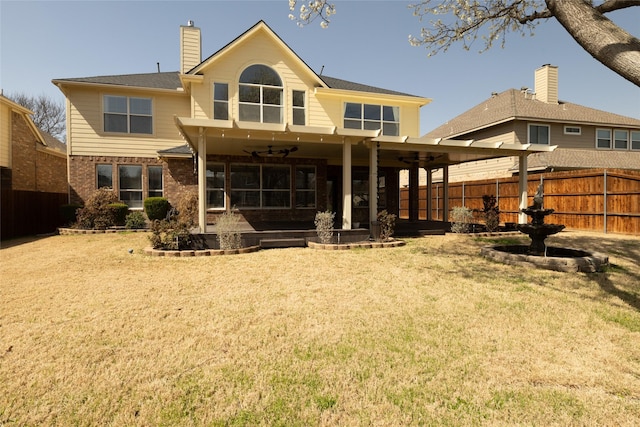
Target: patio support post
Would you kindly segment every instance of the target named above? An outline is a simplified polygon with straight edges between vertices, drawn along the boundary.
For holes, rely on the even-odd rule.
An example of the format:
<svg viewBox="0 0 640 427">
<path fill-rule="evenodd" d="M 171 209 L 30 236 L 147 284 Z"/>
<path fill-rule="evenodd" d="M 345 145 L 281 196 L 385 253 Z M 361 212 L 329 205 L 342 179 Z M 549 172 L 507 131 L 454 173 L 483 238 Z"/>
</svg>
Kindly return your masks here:
<svg viewBox="0 0 640 427">
<path fill-rule="evenodd" d="M 527 154 L 521 154 L 519 157 L 519 203 L 518 224 L 527 224 L 527 215 L 521 211 L 527 207 L 527 196 L 528 174 Z"/>
<path fill-rule="evenodd" d="M 351 229 L 352 227 L 352 161 L 351 142 L 349 138 L 343 139 L 343 202 L 342 225 L 342 229 Z"/>
<path fill-rule="evenodd" d="M 419 169 L 418 165 L 411 165 L 409 172 L 409 221 L 417 221 L 419 218 Z"/>
<path fill-rule="evenodd" d="M 432 171 L 430 168 L 426 168 L 426 180 L 427 178 L 426 187 L 426 220 L 431 221 L 433 217 L 432 212 L 432 199 L 433 195 L 432 188 L 433 182 Z"/>
<path fill-rule="evenodd" d="M 370 230 L 373 230 L 372 225 L 377 220 L 378 202 L 378 144 L 371 141 L 370 148 L 369 171 L 369 214 Z"/>
<path fill-rule="evenodd" d="M 447 164 L 443 168 L 443 221 L 448 223 L 449 219 L 449 168 Z"/>
<path fill-rule="evenodd" d="M 202 126 L 199 130 L 198 143 L 198 169 L 197 173 L 198 181 L 198 225 L 201 233 L 206 233 L 206 162 L 207 152 L 205 130 Z"/>
</svg>

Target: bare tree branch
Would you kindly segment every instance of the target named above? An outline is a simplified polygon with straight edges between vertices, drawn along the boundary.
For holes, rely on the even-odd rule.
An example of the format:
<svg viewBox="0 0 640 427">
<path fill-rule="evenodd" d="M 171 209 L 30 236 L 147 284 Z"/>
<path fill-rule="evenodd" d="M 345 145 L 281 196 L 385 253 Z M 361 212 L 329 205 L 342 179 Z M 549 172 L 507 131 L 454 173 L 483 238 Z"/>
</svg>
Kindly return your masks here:
<svg viewBox="0 0 640 427">
<path fill-rule="evenodd" d="M 55 101 L 43 94 L 38 96 L 31 96 L 24 93 L 17 93 L 8 97 L 15 102 L 32 111 L 33 115 L 31 117 L 34 123 L 38 128 L 63 141 L 65 136 L 65 125 L 66 113 L 64 103 Z"/>
</svg>

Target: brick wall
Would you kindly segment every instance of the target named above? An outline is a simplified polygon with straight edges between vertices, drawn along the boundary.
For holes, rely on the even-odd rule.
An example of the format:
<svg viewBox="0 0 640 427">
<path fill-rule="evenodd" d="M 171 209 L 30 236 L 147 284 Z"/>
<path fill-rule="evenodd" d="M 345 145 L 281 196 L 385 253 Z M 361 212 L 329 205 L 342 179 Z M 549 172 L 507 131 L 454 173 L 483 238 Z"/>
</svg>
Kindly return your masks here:
<svg viewBox="0 0 640 427">
<path fill-rule="evenodd" d="M 36 170 L 36 149 L 37 139 L 22 114 L 12 112 L 11 129 L 12 143 L 12 188 L 15 190 L 34 191 L 37 189 Z"/>
<path fill-rule="evenodd" d="M 68 193 L 67 172 L 67 161 L 66 157 L 62 157 L 40 151 L 36 151 L 36 173 L 37 191 L 60 193 Z"/>
</svg>

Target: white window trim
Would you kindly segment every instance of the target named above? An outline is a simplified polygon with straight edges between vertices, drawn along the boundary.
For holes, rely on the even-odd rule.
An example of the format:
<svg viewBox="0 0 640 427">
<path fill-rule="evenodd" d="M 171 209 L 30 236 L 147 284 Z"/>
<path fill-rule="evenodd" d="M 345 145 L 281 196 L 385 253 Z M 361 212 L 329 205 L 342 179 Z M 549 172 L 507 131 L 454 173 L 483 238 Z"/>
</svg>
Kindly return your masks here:
<svg viewBox="0 0 640 427">
<path fill-rule="evenodd" d="M 581 127 L 579 126 L 565 125 L 564 128 L 564 134 L 567 135 L 572 135 L 577 136 L 581 135 Z M 577 129 L 577 132 L 569 132 L 568 129 L 569 128 Z"/>
<path fill-rule="evenodd" d="M 229 165 L 230 174 L 233 166 L 254 166 L 259 168 L 260 178 L 260 188 L 250 189 L 237 188 L 231 187 L 231 180 L 229 180 L 229 195 L 231 199 L 233 191 L 256 191 L 260 193 L 260 206 L 255 206 L 236 208 L 237 211 L 242 210 L 289 210 L 293 209 L 292 202 L 293 193 L 296 188 L 292 188 L 293 180 L 291 175 L 293 171 L 292 165 L 288 164 L 269 164 L 271 163 L 263 164 L 241 163 L 233 163 Z M 289 194 L 289 207 L 271 207 L 263 205 L 263 192 L 276 191 L 284 192 L 284 190 L 276 190 L 264 189 L 263 178 L 263 166 L 278 167 L 289 167 L 289 186 L 288 190 Z"/>
<path fill-rule="evenodd" d="M 630 145 L 630 135 L 629 130 L 623 129 L 613 129 L 612 132 L 612 149 L 618 151 L 629 151 Z M 616 132 L 625 132 L 626 134 L 626 148 L 617 148 L 616 145 Z"/>
<path fill-rule="evenodd" d="M 129 206 L 129 209 L 133 211 L 140 211 L 144 209 L 144 168 L 142 164 L 137 164 L 133 163 L 131 164 L 126 163 L 122 164 L 117 164 L 118 183 L 117 194 L 120 199 L 122 192 L 135 193 L 140 193 L 142 198 L 141 199 L 141 206 L 135 207 Z M 140 167 L 141 172 L 140 179 L 141 189 L 122 189 L 121 184 L 120 167 Z"/>
<path fill-rule="evenodd" d="M 613 146 L 614 135 L 613 134 L 613 130 L 609 128 L 596 128 L 595 133 L 595 146 L 597 150 L 612 150 Z M 599 147 L 598 144 L 598 131 L 601 131 L 599 130 L 608 131 L 609 133 L 609 146 L 607 147 Z"/>
<path fill-rule="evenodd" d="M 291 124 L 295 124 L 293 119 L 294 115 L 294 111 L 298 110 L 302 110 L 304 113 L 305 122 L 301 126 L 307 126 L 308 110 L 307 112 L 308 96 L 307 91 L 303 89 L 291 89 L 291 108 L 292 106 L 291 115 L 292 113 L 291 120 Z M 304 103 L 303 107 L 297 106 L 294 105 L 294 92 L 302 92 L 304 99 Z"/>
<path fill-rule="evenodd" d="M 222 120 L 220 119 L 215 119 L 215 102 L 225 102 L 221 101 L 215 99 L 215 84 L 226 84 L 227 86 L 228 95 L 226 103 L 227 103 L 227 120 L 231 120 L 232 116 L 231 104 L 231 93 L 232 83 L 228 81 L 220 80 L 215 80 L 211 85 L 211 101 L 212 99 L 211 106 L 212 109 L 211 114 L 211 118 L 215 120 Z"/>
<path fill-rule="evenodd" d="M 551 145 L 551 131 L 550 126 L 549 124 L 541 123 L 528 123 L 527 126 L 527 143 L 535 145 Z M 548 140 L 546 144 L 532 143 L 530 140 L 530 130 L 531 126 L 546 127 L 548 130 Z"/>
<path fill-rule="evenodd" d="M 294 188 L 293 190 L 296 194 L 297 197 L 298 192 L 303 192 L 307 193 L 314 192 L 314 206 L 306 206 L 300 207 L 296 206 L 295 209 L 316 209 L 318 205 L 317 194 L 317 166 L 313 165 L 305 165 L 299 164 L 301 165 L 296 165 L 293 171 L 295 175 L 299 167 L 300 168 L 313 168 L 316 179 L 316 187 L 313 189 L 300 189 Z M 297 198 L 296 196 L 296 203 L 298 202 Z"/>
<path fill-rule="evenodd" d="M 154 97 L 136 96 L 109 94 L 103 93 L 101 99 L 102 99 L 101 110 L 102 132 L 105 134 L 117 136 L 134 135 L 137 137 L 153 137 L 155 134 L 156 117 L 155 106 L 155 101 Z M 124 113 L 114 113 L 106 112 L 104 107 L 105 105 L 105 97 L 125 98 L 127 101 L 127 114 L 126 112 L 127 122 L 127 132 L 123 132 L 107 131 L 105 128 L 105 114 L 116 114 L 125 115 Z M 149 99 L 151 102 L 151 115 L 133 114 L 136 116 L 151 117 L 151 133 L 135 133 L 130 131 L 130 120 L 131 114 L 129 110 L 129 101 L 131 98 L 144 99 Z"/>
<path fill-rule="evenodd" d="M 161 165 L 148 165 L 147 168 L 147 178 L 146 176 L 147 184 L 147 197 L 165 197 L 165 190 L 164 186 L 165 182 L 164 177 L 164 167 Z M 160 177 L 161 179 L 161 185 L 162 183 L 160 190 L 151 190 L 150 183 L 150 176 L 149 169 L 153 169 L 151 168 L 156 168 L 160 169 L 161 173 Z M 152 196 L 150 195 L 151 191 L 159 191 L 163 194 L 160 196 Z"/>
<path fill-rule="evenodd" d="M 223 162 L 207 162 L 207 168 L 209 164 L 210 165 L 222 165 L 223 169 L 224 177 L 224 186 L 222 187 L 223 199 L 223 207 L 207 207 L 207 211 L 216 212 L 221 211 L 225 211 L 227 206 L 227 165 Z M 207 193 L 209 191 L 209 187 L 207 185 L 206 189 Z M 218 190 L 218 188 L 213 188 L 214 190 Z M 206 179 L 205 184 L 206 186 Z"/>
<path fill-rule="evenodd" d="M 380 104 L 376 104 L 361 102 L 357 102 L 345 101 L 343 104 L 343 111 L 342 115 L 343 125 L 345 120 L 354 121 L 360 121 L 360 130 L 365 130 L 365 123 L 369 122 L 373 123 L 374 121 L 365 118 L 364 109 L 365 105 L 371 105 L 380 107 L 380 120 L 374 122 L 380 124 L 380 128 L 381 135 L 386 135 L 384 132 L 384 124 L 393 124 L 397 125 L 398 131 L 398 135 L 387 135 L 390 136 L 400 136 L 400 127 L 401 123 L 400 116 L 400 106 L 396 105 Z M 360 105 L 361 113 L 359 119 L 353 118 L 349 118 L 345 117 L 346 107 L 347 104 L 351 104 Z M 398 121 L 392 121 L 384 120 L 384 107 L 398 108 Z"/>
<path fill-rule="evenodd" d="M 629 149 L 632 151 L 640 151 L 640 130 L 631 130 L 630 133 L 629 145 Z M 638 138 L 634 141 L 638 141 L 638 148 L 633 148 L 633 141 L 634 143 L 633 135 L 635 132 L 638 136 Z"/>
</svg>

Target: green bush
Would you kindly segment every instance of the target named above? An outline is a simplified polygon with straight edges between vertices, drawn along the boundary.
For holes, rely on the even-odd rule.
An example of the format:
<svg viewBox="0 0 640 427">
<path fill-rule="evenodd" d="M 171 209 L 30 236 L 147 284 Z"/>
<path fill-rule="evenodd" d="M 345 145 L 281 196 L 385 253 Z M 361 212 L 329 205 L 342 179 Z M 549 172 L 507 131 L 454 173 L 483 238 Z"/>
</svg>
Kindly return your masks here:
<svg viewBox="0 0 640 427">
<path fill-rule="evenodd" d="M 76 223 L 77 219 L 77 210 L 83 207 L 81 205 L 73 204 L 66 204 L 60 206 L 59 211 L 62 222 L 65 226 L 70 225 Z"/>
<path fill-rule="evenodd" d="M 123 203 L 119 202 L 117 203 L 111 203 L 107 206 L 112 212 L 113 224 L 117 226 L 124 226 L 129 209 L 128 205 Z"/>
<path fill-rule="evenodd" d="M 382 241 L 386 241 L 393 235 L 395 227 L 396 215 L 394 214 L 390 214 L 385 210 L 382 211 L 377 214 L 377 221 L 379 225 L 380 229 L 379 239 Z"/>
<path fill-rule="evenodd" d="M 321 244 L 326 244 L 331 243 L 333 237 L 333 233 L 335 213 L 330 211 L 325 211 L 323 212 L 317 212 L 315 218 L 314 223 L 316 227 L 316 231 Z"/>
<path fill-rule="evenodd" d="M 140 211 L 133 211 L 126 216 L 125 224 L 125 228 L 130 229 L 141 229 L 146 227 L 146 222 L 144 214 Z"/>
<path fill-rule="evenodd" d="M 451 214 L 451 231 L 455 233 L 468 233 L 470 230 L 470 226 L 473 219 L 473 213 L 469 208 L 461 206 L 457 206 L 452 209 Z"/>
<path fill-rule="evenodd" d="M 216 233 L 220 249 L 224 250 L 231 249 L 238 249 L 242 247 L 241 234 L 239 224 L 240 220 L 240 216 L 231 211 L 232 212 L 226 212 L 219 216 L 216 222 Z"/>
<path fill-rule="evenodd" d="M 83 208 L 78 209 L 76 227 L 84 229 L 105 229 L 111 226 L 115 225 L 114 214 L 113 210 L 108 205 L 119 202 L 117 195 L 112 189 L 106 188 L 102 188 L 97 190 L 88 197 Z"/>
<path fill-rule="evenodd" d="M 177 250 L 189 249 L 191 247 L 192 239 L 190 228 L 187 224 L 176 219 L 168 220 L 164 219 L 162 220 L 154 220 L 151 225 L 151 234 L 149 237 L 151 243 L 154 249 Z"/>
<path fill-rule="evenodd" d="M 160 220 L 165 219 L 170 208 L 170 205 L 167 199 L 163 197 L 149 197 L 144 200 L 144 211 L 150 220 Z"/>
</svg>

